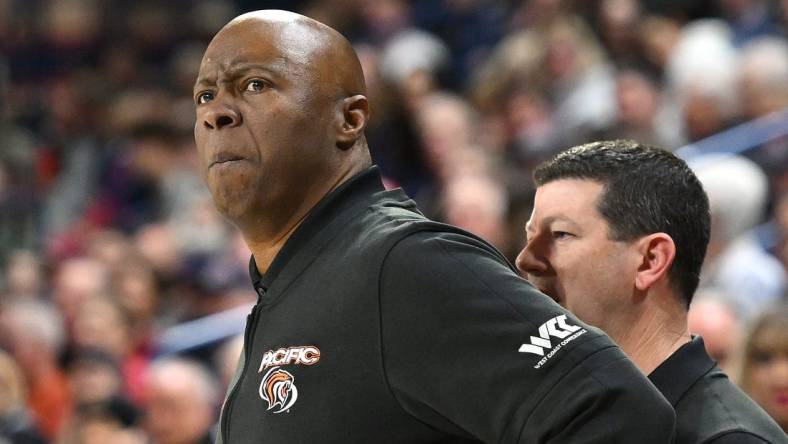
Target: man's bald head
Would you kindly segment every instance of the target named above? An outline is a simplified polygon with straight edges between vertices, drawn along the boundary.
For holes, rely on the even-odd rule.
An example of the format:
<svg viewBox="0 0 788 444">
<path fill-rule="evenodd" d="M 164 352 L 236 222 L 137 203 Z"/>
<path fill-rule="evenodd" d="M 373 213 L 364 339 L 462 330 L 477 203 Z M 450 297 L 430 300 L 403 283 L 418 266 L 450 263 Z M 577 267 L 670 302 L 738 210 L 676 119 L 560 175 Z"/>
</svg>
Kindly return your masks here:
<svg viewBox="0 0 788 444">
<path fill-rule="evenodd" d="M 360 62 L 350 42 L 336 30 L 320 22 L 299 14 L 282 10 L 259 10 L 243 14 L 233 19 L 219 31 L 213 41 L 223 38 L 225 34 L 238 31 L 256 34 L 257 38 L 269 39 L 282 50 L 287 62 L 302 68 L 302 74 L 312 77 L 315 83 L 329 93 L 333 92 L 340 97 L 366 94 L 365 82 Z"/>
</svg>

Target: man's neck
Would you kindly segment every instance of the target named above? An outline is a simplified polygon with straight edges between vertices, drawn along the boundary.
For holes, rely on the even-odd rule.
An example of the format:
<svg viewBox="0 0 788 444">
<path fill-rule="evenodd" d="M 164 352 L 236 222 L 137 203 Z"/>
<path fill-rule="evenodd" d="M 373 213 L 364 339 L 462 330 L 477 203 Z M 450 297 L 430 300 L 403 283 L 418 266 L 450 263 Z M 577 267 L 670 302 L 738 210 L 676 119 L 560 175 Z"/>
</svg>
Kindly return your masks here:
<svg viewBox="0 0 788 444">
<path fill-rule="evenodd" d="M 306 216 L 305 214 L 297 223 L 290 226 L 288 230 L 278 235 L 259 239 L 247 238 L 246 242 L 254 258 L 258 270 L 261 275 L 267 271 L 275 258 L 286 242 L 295 231 Z"/>
<path fill-rule="evenodd" d="M 616 340 L 624 352 L 645 375 L 649 374 L 683 345 L 692 339 L 687 327 L 687 318 L 686 311 L 679 301 L 674 302 L 671 295 L 665 295 L 663 302 L 670 297 L 670 302 L 655 303 L 643 310 L 639 318 L 622 333 L 617 335 Z"/>
<path fill-rule="evenodd" d="M 267 221 L 257 221 L 253 223 L 246 223 L 239 226 L 247 244 L 254 257 L 259 273 L 265 274 L 276 257 L 287 241 L 303 222 L 314 207 L 325 197 L 364 168 L 367 168 L 365 164 L 360 164 L 346 170 L 333 179 L 330 186 L 312 195 L 316 197 L 300 199 L 302 203 L 293 211 L 289 212 L 290 216 L 284 221 L 276 222 L 276 218 L 269 217 Z"/>
</svg>

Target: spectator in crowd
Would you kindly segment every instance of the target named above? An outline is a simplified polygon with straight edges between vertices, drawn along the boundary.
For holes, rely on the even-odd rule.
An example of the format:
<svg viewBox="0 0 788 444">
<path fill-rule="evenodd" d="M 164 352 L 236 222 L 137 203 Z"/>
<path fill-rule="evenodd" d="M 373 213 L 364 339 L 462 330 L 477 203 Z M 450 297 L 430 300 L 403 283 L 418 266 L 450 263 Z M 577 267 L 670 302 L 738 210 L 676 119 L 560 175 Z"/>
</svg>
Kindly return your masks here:
<svg viewBox="0 0 788 444">
<path fill-rule="evenodd" d="M 696 141 L 720 131 L 731 125 L 736 120 L 738 109 L 738 98 L 736 84 L 736 66 L 738 54 L 732 44 L 730 30 L 726 24 L 719 20 L 706 19 L 694 22 L 684 27 L 670 56 L 666 72 L 672 110 L 671 114 L 680 116 L 680 120 L 673 123 L 675 127 L 684 129 L 678 136 L 690 142 Z"/>
<path fill-rule="evenodd" d="M 745 342 L 740 379 L 740 383 L 744 390 L 770 414 L 788 434 L 788 306 L 783 302 L 772 310 L 764 312 L 753 324 Z"/>
<path fill-rule="evenodd" d="M 74 351 L 69 358 L 66 367 L 69 384 L 73 397 L 73 401 L 76 406 L 84 405 L 100 401 L 105 401 L 115 397 L 122 397 L 124 393 L 124 382 L 118 362 L 111 354 L 98 348 L 85 347 Z"/>
<path fill-rule="evenodd" d="M 131 342 L 131 325 L 129 317 L 119 304 L 108 296 L 96 296 L 83 301 L 76 310 L 72 330 L 71 342 L 76 347 L 92 347 L 106 352 L 119 362 L 127 356 L 130 350 Z"/>
<path fill-rule="evenodd" d="M 12 444 L 43 444 L 44 442 L 30 416 L 26 403 L 27 389 L 23 374 L 14 361 L 13 357 L 0 350 L 0 443 L 6 440 Z"/>
<path fill-rule="evenodd" d="M 78 406 L 69 424 L 56 442 L 58 444 L 145 444 L 149 442 L 139 425 L 139 413 L 134 406 L 121 398 L 111 397 L 111 398 L 84 403 Z"/>
<path fill-rule="evenodd" d="M 741 92 L 742 110 L 742 117 L 748 120 L 783 110 L 788 104 L 788 84 L 785 80 L 788 76 L 788 41 L 777 37 L 754 39 L 741 49 L 741 58 L 738 75 L 739 88 Z"/>
<path fill-rule="evenodd" d="M 52 281 L 51 299 L 63 317 L 67 333 L 72 334 L 77 312 L 84 302 L 90 299 L 103 296 L 106 292 L 110 276 L 107 267 L 108 265 L 88 257 L 74 257 L 61 261 Z"/>
<path fill-rule="evenodd" d="M 736 312 L 730 305 L 714 295 L 706 294 L 700 292 L 695 297 L 690 307 L 687 317 L 688 330 L 693 335 L 697 335 L 703 338 L 706 351 L 725 373 L 733 378 L 737 376 L 735 370 L 735 354 L 742 338 L 742 329 L 741 322 Z"/>
<path fill-rule="evenodd" d="M 615 116 L 615 79 L 612 67 L 605 57 L 604 50 L 586 24 L 577 17 L 570 20 L 559 20 L 546 31 L 546 53 L 542 62 L 544 69 L 541 74 L 544 78 L 554 97 L 554 115 L 562 144 L 569 145 L 582 142 L 594 131 L 608 126 L 613 123 Z"/>
<path fill-rule="evenodd" d="M 465 171 L 486 166 L 482 164 L 462 162 L 464 151 L 477 149 L 475 140 L 477 117 L 473 109 L 461 98 L 455 95 L 443 93 L 435 93 L 423 99 L 417 115 L 417 126 L 425 151 L 425 157 L 439 186 L 446 183 L 452 176 L 458 174 L 458 170 Z"/>
<path fill-rule="evenodd" d="M 464 175 L 453 179 L 447 184 L 443 194 L 442 210 L 443 218 L 447 223 L 460 227 L 480 236 L 491 243 L 502 251 L 509 245 L 506 228 L 507 198 L 505 189 L 492 178 L 485 175 L 476 174 L 474 175 Z"/>
<path fill-rule="evenodd" d="M 441 199 L 449 182 L 465 175 L 487 174 L 489 167 L 488 158 L 481 150 L 476 141 L 478 117 L 472 108 L 461 98 L 452 94 L 437 92 L 424 97 L 416 114 L 416 126 L 421 143 L 424 149 L 423 156 L 431 174 L 431 180 L 428 185 L 421 187 L 420 193 L 413 197 L 423 205 L 425 213 L 429 215 L 437 215 L 440 211 Z"/>
<path fill-rule="evenodd" d="M 785 80 L 788 76 L 788 40 L 772 36 L 751 40 L 741 48 L 741 61 L 738 74 L 738 85 L 741 95 L 741 107 L 742 118 L 746 120 L 756 119 L 760 116 L 774 116 L 788 109 L 788 84 Z M 775 140 L 768 141 L 752 152 L 749 157 L 757 162 L 772 178 L 772 183 L 778 186 L 779 179 L 788 169 L 788 138 L 784 136 Z"/>
<path fill-rule="evenodd" d="M 403 30 L 390 40 L 381 53 L 380 69 L 384 79 L 396 86 L 397 90 L 403 94 L 403 99 L 408 109 L 418 110 L 420 101 L 423 97 L 437 88 L 439 84 L 437 76 L 449 61 L 449 50 L 441 40 L 430 34 L 423 31 L 411 30 Z"/>
<path fill-rule="evenodd" d="M 661 105 L 659 91 L 655 82 L 647 72 L 631 68 L 626 68 L 619 71 L 616 78 L 616 91 L 617 119 L 613 127 L 603 130 L 603 134 L 609 134 L 624 138 L 636 140 L 660 146 L 664 146 L 669 143 L 668 136 L 661 134 L 657 126 L 657 114 Z"/>
<path fill-rule="evenodd" d="M 642 7 L 639 1 L 633 0 L 606 0 L 600 2 L 598 24 L 597 28 L 600 32 L 602 41 L 609 52 L 611 59 L 618 65 L 639 62 L 641 47 L 641 43 L 637 36 L 639 23 L 642 19 Z"/>
<path fill-rule="evenodd" d="M 151 365 L 148 373 L 146 401 L 144 405 L 146 413 L 145 428 L 153 444 L 210 444 L 212 440 L 211 428 L 216 419 L 215 413 L 219 396 L 215 379 L 201 364 L 180 358 L 162 358 Z"/>
<path fill-rule="evenodd" d="M 71 395 L 66 376 L 57 363 L 58 355 L 66 339 L 59 314 L 51 307 L 37 301 L 21 301 L 13 304 L 5 305 L 0 313 L 0 339 L 4 348 L 10 351 L 11 355 L 19 366 L 28 386 L 27 402 L 36 425 L 44 437 L 50 440 L 55 438 L 68 418 L 71 408 Z"/>
<path fill-rule="evenodd" d="M 6 296 L 9 301 L 27 299 L 36 299 L 42 296 L 45 278 L 43 274 L 41 265 L 37 256 L 33 251 L 27 250 L 17 250 L 9 254 L 8 261 L 6 265 L 4 276 L 0 280 L 5 288 Z"/>
<path fill-rule="evenodd" d="M 757 164 L 742 156 L 716 155 L 710 154 L 692 159 L 691 163 L 709 198 L 712 221 L 712 232 L 705 265 L 702 273 L 700 290 L 712 289 L 733 304 L 744 320 L 751 320 L 765 307 L 783 297 L 786 287 L 786 273 L 780 262 L 761 247 L 752 231 L 759 222 L 764 219 L 768 187 L 767 176 Z"/>
</svg>

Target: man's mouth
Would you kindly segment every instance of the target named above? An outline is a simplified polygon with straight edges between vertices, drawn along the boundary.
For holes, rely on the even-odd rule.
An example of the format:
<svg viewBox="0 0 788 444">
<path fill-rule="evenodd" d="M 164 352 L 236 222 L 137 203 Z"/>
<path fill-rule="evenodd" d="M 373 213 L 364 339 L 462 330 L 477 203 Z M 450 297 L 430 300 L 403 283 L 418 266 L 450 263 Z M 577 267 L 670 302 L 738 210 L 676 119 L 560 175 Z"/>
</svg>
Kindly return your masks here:
<svg viewBox="0 0 788 444">
<path fill-rule="evenodd" d="M 214 166 L 219 165 L 225 164 L 242 160 L 244 160 L 244 158 L 240 156 L 234 154 L 226 153 L 220 153 L 215 156 L 210 165 L 209 168 Z"/>
</svg>

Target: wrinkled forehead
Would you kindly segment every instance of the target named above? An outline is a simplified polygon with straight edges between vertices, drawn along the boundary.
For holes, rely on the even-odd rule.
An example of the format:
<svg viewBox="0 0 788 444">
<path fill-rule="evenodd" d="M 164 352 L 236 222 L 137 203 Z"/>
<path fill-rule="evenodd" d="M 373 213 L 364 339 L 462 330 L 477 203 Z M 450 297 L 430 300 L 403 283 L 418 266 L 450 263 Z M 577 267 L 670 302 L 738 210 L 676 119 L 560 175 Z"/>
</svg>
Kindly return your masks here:
<svg viewBox="0 0 788 444">
<path fill-rule="evenodd" d="M 243 16 L 227 24 L 213 39 L 205 52 L 200 68 L 200 77 L 216 75 L 216 71 L 225 71 L 239 64 L 263 63 L 280 70 L 302 71 L 314 64 L 323 44 L 318 34 L 306 23 L 295 20 L 261 20 L 257 18 L 245 18 Z"/>
<path fill-rule="evenodd" d="M 578 211 L 589 209 L 595 209 L 605 190 L 605 185 L 601 182 L 592 179 L 578 178 L 571 177 L 553 180 L 538 186 L 535 194 L 534 209 L 548 210 L 571 209 Z"/>
</svg>

